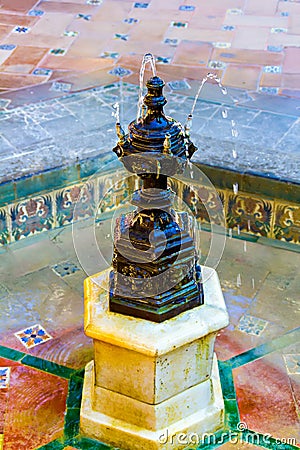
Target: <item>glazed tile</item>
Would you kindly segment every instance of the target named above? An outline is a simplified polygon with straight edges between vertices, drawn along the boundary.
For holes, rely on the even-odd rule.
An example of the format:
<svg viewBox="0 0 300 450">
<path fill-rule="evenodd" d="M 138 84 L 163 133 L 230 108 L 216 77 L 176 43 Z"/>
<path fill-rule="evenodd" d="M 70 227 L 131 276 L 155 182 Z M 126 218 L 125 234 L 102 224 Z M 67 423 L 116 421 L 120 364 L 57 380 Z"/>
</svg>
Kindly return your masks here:
<svg viewBox="0 0 300 450">
<path fill-rule="evenodd" d="M 248 334 L 259 335 L 264 332 L 265 329 L 268 324 L 268 322 L 262 319 L 248 315 L 243 315 L 240 320 L 237 327 L 239 331 L 241 331 Z"/>
<path fill-rule="evenodd" d="M 6 389 L 9 387 L 10 371 L 10 367 L 6 367 L 0 366 L 0 389 Z"/>
<path fill-rule="evenodd" d="M 261 71 L 260 67 L 243 66 L 239 65 L 229 65 L 226 70 L 224 76 L 222 80 L 223 84 L 227 86 L 233 86 L 245 89 L 256 90 L 258 83 L 259 76 Z"/>
<path fill-rule="evenodd" d="M 284 354 L 283 357 L 284 355 L 285 364 L 289 375 L 295 375 L 300 374 L 300 354 Z"/>
<path fill-rule="evenodd" d="M 41 325 L 37 324 L 24 329 L 16 333 L 14 333 L 17 338 L 27 349 L 30 349 L 47 341 L 52 338 L 45 330 Z"/>
<path fill-rule="evenodd" d="M 300 424 L 297 415 L 296 409 L 290 384 L 282 358 L 279 354 L 274 354 L 234 370 L 233 373 L 241 420 L 246 423 L 249 429 L 263 433 L 267 433 L 278 439 L 290 438 L 295 438 L 299 443 L 300 431 Z"/>
<path fill-rule="evenodd" d="M 78 271 L 80 270 L 77 265 L 69 261 L 65 261 L 67 262 L 59 263 L 52 267 L 52 269 L 58 276 L 62 277 L 73 274 Z"/>
<path fill-rule="evenodd" d="M 68 388 L 67 381 L 52 375 L 26 367 L 14 367 L 11 372 L 10 395 L 10 400 L 5 417 L 4 434 L 4 442 L 5 448 L 12 449 L 27 450 L 36 448 L 58 437 L 62 434 L 67 391 Z M 36 420 L 37 416 L 40 418 L 48 418 L 45 420 Z"/>
<path fill-rule="evenodd" d="M 10 57 L 6 59 L 5 64 L 2 64 L 1 71 L 8 72 L 18 72 L 27 73 L 31 72 L 34 68 L 42 59 L 46 54 L 49 50 L 47 48 L 31 47 L 26 47 L 18 46 L 14 51 Z"/>
</svg>

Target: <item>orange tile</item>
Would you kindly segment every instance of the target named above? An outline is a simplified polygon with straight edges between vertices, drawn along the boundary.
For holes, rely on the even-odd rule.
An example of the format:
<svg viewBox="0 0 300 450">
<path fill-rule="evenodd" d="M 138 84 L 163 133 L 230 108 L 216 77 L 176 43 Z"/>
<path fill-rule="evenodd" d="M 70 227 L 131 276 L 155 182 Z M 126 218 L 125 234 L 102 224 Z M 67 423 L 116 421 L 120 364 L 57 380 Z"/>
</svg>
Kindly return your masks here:
<svg viewBox="0 0 300 450">
<path fill-rule="evenodd" d="M 276 14 L 278 3 L 280 6 L 280 2 L 277 1 L 279 0 L 270 0 L 263 2 L 260 0 L 247 0 L 244 11 L 246 15 L 251 14 L 260 16 L 267 15 L 265 16 Z"/>
<path fill-rule="evenodd" d="M 231 32 L 220 30 L 206 29 L 195 26 L 193 27 L 189 27 L 180 29 L 174 28 L 169 28 L 165 36 L 169 38 L 178 38 L 182 40 L 194 40 L 206 42 L 231 42 L 234 36 L 235 35 Z"/>
<path fill-rule="evenodd" d="M 105 20 L 105 18 L 109 18 L 109 22 L 117 21 L 122 24 L 123 19 L 127 17 L 131 17 L 130 12 L 132 8 L 132 1 L 128 2 L 120 1 L 109 2 L 105 1 L 101 6 L 101 7 L 94 11 L 92 18 L 92 22 L 99 22 L 103 23 Z"/>
<path fill-rule="evenodd" d="M 32 47 L 24 47 L 18 46 L 11 55 L 0 68 L 1 72 L 17 72 L 28 73 L 40 62 L 43 56 L 50 50 L 46 48 Z"/>
<path fill-rule="evenodd" d="M 5 38 L 11 31 L 14 27 L 13 26 L 1 25 L 0 23 L 0 38 L 1 40 Z M 1 43 L 2 45 L 2 42 Z"/>
<path fill-rule="evenodd" d="M 263 73 L 260 80 L 260 86 L 265 87 L 280 87 L 281 85 L 282 78 L 282 74 L 268 73 Z"/>
<path fill-rule="evenodd" d="M 23 87 L 30 86 L 35 84 L 39 84 L 47 80 L 47 77 L 28 75 L 11 74 L 5 73 L 0 73 L 0 84 L 1 88 L 10 89 L 18 89 Z"/>
<path fill-rule="evenodd" d="M 68 29 L 69 24 L 75 19 L 73 14 L 65 14 L 50 12 L 40 18 L 38 22 L 33 26 L 30 32 L 32 34 L 42 35 L 61 36 L 66 29 Z"/>
<path fill-rule="evenodd" d="M 38 447 L 46 443 L 59 437 L 63 433 L 64 415 L 68 385 L 68 381 L 46 373 L 23 366 L 11 368 L 9 396 L 9 403 L 5 417 L 4 434 L 4 448 L 11 449 L 26 450 Z"/>
<path fill-rule="evenodd" d="M 31 27 L 39 18 L 37 17 L 17 15 L 15 14 L 8 14 L 0 13 L 0 24 L 12 25 L 17 26 L 15 25 L 26 26 Z"/>
<path fill-rule="evenodd" d="M 281 45 L 285 47 L 292 46 L 300 47 L 300 35 L 295 34 L 283 33 L 277 33 L 279 34 L 273 33 L 275 34 L 270 34 L 268 38 L 268 45 Z"/>
<path fill-rule="evenodd" d="M 300 48 L 294 47 L 288 47 L 284 49 L 285 58 L 284 56 L 283 71 L 285 73 L 299 73 L 300 71 L 299 63 L 300 59 Z"/>
<path fill-rule="evenodd" d="M 3 10 L 26 13 L 28 11 L 33 8 L 36 3 L 37 3 L 36 0 L 1 0 L 1 6 Z"/>
<path fill-rule="evenodd" d="M 81 1 L 81 4 L 61 1 L 42 1 L 38 4 L 38 8 L 46 12 L 56 12 L 64 14 L 66 13 L 76 14 L 80 13 L 85 14 L 93 14 L 98 7 L 91 5 L 84 4 Z M 84 20 L 83 18 L 79 20 Z M 23 0 L 18 0 L 21 1 Z"/>
<path fill-rule="evenodd" d="M 0 44 L 13 44 L 17 45 L 26 46 L 56 48 L 62 48 L 67 49 L 72 43 L 72 38 L 64 36 L 41 35 L 29 33 L 27 34 L 12 33 L 4 39 Z"/>
<path fill-rule="evenodd" d="M 300 83 L 300 75 L 299 73 L 297 74 L 282 74 L 282 87 L 286 88 L 287 89 L 299 89 Z"/>
<path fill-rule="evenodd" d="M 236 33 L 234 39 L 232 43 L 232 48 L 248 49 L 253 50 L 265 50 L 267 47 L 267 43 L 270 33 L 270 28 L 254 28 L 256 27 L 250 28 L 243 28 L 239 27 L 241 28 L 237 28 Z"/>
<path fill-rule="evenodd" d="M 212 45 L 208 43 L 198 42 L 200 41 L 195 41 L 183 40 L 178 46 L 175 51 L 175 54 L 173 59 L 173 63 L 177 64 L 188 65 L 195 65 L 199 64 L 203 65 L 207 65 L 211 55 L 212 51 Z"/>
<path fill-rule="evenodd" d="M 68 51 L 67 55 L 71 57 L 81 57 L 92 58 L 99 57 L 101 53 L 102 49 L 104 49 L 105 45 L 105 41 L 101 40 L 97 40 L 86 38 L 79 37 L 81 39 L 76 39 L 71 45 Z M 106 50 L 111 51 L 110 47 L 105 49 Z"/>
<path fill-rule="evenodd" d="M 251 66 L 234 65 L 230 65 L 226 68 L 222 83 L 226 86 L 230 86 L 245 89 L 256 90 L 258 86 L 258 82 L 261 72 L 261 67 Z"/>
<path fill-rule="evenodd" d="M 234 48 L 228 49 L 214 49 L 211 59 L 218 61 L 222 61 L 230 63 L 248 64 L 263 65 L 281 65 L 283 58 L 283 54 L 274 52 L 269 52 L 261 50 L 238 49 Z"/>
<path fill-rule="evenodd" d="M 42 67 L 46 68 L 63 70 L 74 71 L 84 71 L 86 72 L 98 70 L 107 67 L 111 67 L 115 62 L 114 60 L 109 58 L 105 59 L 101 58 L 80 58 L 65 56 L 59 58 L 53 55 L 49 55 L 42 61 Z"/>
<path fill-rule="evenodd" d="M 225 19 L 225 23 L 229 25 L 233 25 L 239 27 L 266 27 L 273 28 L 271 27 L 286 28 L 288 25 L 288 17 L 274 16 L 265 16 L 247 15 L 243 15 L 227 14 Z"/>
</svg>

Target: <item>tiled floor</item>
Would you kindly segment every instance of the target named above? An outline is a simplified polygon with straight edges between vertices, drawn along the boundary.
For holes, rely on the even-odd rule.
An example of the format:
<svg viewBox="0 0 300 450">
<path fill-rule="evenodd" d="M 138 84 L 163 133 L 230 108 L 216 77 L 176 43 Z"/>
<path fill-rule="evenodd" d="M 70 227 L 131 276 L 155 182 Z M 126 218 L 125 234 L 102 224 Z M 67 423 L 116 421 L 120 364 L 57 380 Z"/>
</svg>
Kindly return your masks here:
<svg viewBox="0 0 300 450">
<path fill-rule="evenodd" d="M 0 291 L 1 302 L 0 355 L 0 433 L 4 434 L 4 449 L 17 450 L 23 449 L 30 450 L 51 442 L 42 449 L 85 448 L 96 449 L 105 448 L 78 435 L 78 425 L 83 366 L 93 357 L 92 343 L 83 333 L 83 280 L 85 276 L 77 259 L 73 243 L 71 226 L 30 238 L 11 245 L 1 253 Z M 230 316 L 230 325 L 218 335 L 216 346 L 226 406 L 226 432 L 220 434 L 217 446 L 226 449 L 233 448 L 250 449 L 259 447 L 293 449 L 300 445 L 299 405 L 300 401 L 300 340 L 298 295 L 299 291 L 298 269 L 300 262 L 300 253 L 275 248 L 256 243 L 247 242 L 246 253 L 244 240 L 229 238 L 221 262 L 217 268 Z M 97 239 L 108 261 L 111 257 L 111 240 L 103 238 L 110 226 L 108 221 L 96 228 Z M 204 255 L 209 245 L 209 233 L 201 231 L 201 243 Z M 65 412 L 65 426 L 62 420 Z"/>
<path fill-rule="evenodd" d="M 201 69 L 213 71 L 215 67 L 225 85 L 245 90 L 298 97 L 300 92 L 299 83 L 300 9 L 297 1 L 269 0 L 262 2 L 255 0 L 216 0 L 208 2 L 178 0 L 137 2 L 130 0 L 71 0 L 65 1 L 3 0 L 1 4 L 0 21 L 0 91 L 20 89 L 29 86 L 34 95 L 37 91 L 33 88 L 48 81 L 58 80 L 72 83 L 73 87 L 102 85 L 117 78 L 108 74 L 109 70 L 125 62 L 127 56 L 134 55 L 140 59 L 145 52 L 155 53 L 159 64 L 168 66 L 169 79 L 201 79 L 204 73 Z M 139 65 L 133 63 L 131 81 L 137 81 Z M 266 76 L 265 71 L 268 66 L 276 66 L 276 75 Z"/>
</svg>

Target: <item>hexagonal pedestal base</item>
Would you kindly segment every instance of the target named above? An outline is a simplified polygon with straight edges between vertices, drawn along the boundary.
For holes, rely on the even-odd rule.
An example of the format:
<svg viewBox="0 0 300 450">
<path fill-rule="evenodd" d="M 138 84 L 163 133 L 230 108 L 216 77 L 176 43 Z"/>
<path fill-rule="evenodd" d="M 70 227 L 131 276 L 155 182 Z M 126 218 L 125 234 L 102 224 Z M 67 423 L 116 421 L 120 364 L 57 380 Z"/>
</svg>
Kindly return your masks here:
<svg viewBox="0 0 300 450">
<path fill-rule="evenodd" d="M 211 379 L 204 381 L 169 399 L 155 405 L 151 405 L 111 391 L 95 386 L 94 367 L 93 360 L 86 367 L 81 412 L 81 430 L 85 435 L 125 450 L 161 450 L 191 448 L 196 448 L 201 442 L 204 434 L 212 433 L 222 426 L 224 414 L 224 405 L 220 383 L 217 362 L 215 357 L 213 364 Z M 136 426 L 137 421 L 146 426 Z"/>
<path fill-rule="evenodd" d="M 85 376 L 80 424 L 82 433 L 106 443 L 128 450 L 180 449 L 185 447 L 196 448 L 201 441 L 202 434 L 213 432 L 222 426 L 224 408 L 216 358 L 213 352 L 214 341 L 218 331 L 228 324 L 228 317 L 217 274 L 214 270 L 203 267 L 205 304 L 182 313 L 161 323 L 157 323 L 108 311 L 109 295 L 105 288 L 108 284 L 108 271 L 89 278 L 85 281 L 85 333 L 94 340 L 95 360 L 87 365 Z"/>
</svg>

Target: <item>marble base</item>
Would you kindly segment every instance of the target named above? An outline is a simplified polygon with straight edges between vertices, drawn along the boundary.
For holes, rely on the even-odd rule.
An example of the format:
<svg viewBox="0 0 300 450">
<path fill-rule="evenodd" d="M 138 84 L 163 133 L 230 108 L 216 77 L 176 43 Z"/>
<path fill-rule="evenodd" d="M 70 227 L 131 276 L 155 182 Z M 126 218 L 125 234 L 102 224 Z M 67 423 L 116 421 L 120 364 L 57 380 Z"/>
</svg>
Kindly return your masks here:
<svg viewBox="0 0 300 450">
<path fill-rule="evenodd" d="M 202 267 L 206 281 L 204 287 L 205 304 L 182 313 L 175 317 L 161 323 L 157 323 L 116 313 L 110 311 L 108 306 L 109 296 L 104 287 L 108 279 L 108 270 L 85 280 L 85 333 L 94 340 L 95 354 L 95 361 L 88 364 L 85 375 L 80 426 L 83 434 L 123 449 L 179 449 L 187 446 L 197 448 L 203 433 L 211 433 L 222 426 L 224 408 L 219 378 L 217 362 L 213 352 L 214 342 L 217 332 L 228 324 L 228 317 L 217 274 L 213 269 Z"/>
<path fill-rule="evenodd" d="M 80 424 L 82 433 L 90 437 L 125 450 L 166 450 L 170 449 L 197 448 L 205 434 L 212 433 L 223 426 L 224 406 L 216 358 L 214 359 L 211 379 L 200 383 L 175 396 L 156 405 L 151 405 L 111 391 L 95 386 L 94 367 L 93 360 L 86 367 L 82 400 Z"/>
</svg>

